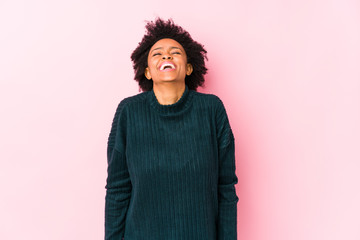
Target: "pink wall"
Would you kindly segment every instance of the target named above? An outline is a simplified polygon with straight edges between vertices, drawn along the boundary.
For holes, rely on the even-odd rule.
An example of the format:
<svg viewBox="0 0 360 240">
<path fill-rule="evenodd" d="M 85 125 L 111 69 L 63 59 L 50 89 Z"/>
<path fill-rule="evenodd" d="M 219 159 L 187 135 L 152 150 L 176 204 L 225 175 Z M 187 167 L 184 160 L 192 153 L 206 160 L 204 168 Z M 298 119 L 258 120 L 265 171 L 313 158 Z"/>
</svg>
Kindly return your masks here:
<svg viewBox="0 0 360 240">
<path fill-rule="evenodd" d="M 76 0 L 49 1 L 1 0 L 0 5 L 0 107 L 1 111 L 0 140 L 0 187 L 1 191 L 0 218 L 0 239 L 50 239 L 54 240 L 103 239 L 105 182 L 106 176 L 106 143 L 115 108 L 122 98 L 139 93 L 133 74 L 130 55 L 144 33 L 145 20 L 152 20 L 157 16 L 165 18 L 171 17 L 191 33 L 194 39 L 204 44 L 209 53 L 209 71 L 205 88 L 198 91 L 217 94 L 225 102 L 236 140 L 237 173 L 240 181 L 236 186 L 240 200 L 238 207 L 238 235 L 240 240 L 360 240 L 360 174 L 360 66 L 360 3 L 354 0 L 252 1 L 199 1 L 187 0 L 169 3 L 162 1 L 114 1 Z"/>
</svg>

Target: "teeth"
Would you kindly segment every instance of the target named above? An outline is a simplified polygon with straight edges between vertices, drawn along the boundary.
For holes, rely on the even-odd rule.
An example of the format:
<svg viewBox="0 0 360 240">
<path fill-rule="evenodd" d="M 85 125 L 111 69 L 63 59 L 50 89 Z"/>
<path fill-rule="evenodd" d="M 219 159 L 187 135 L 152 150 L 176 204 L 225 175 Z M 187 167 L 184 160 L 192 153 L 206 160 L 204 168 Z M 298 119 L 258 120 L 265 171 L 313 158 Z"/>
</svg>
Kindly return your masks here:
<svg viewBox="0 0 360 240">
<path fill-rule="evenodd" d="M 166 63 L 162 65 L 160 69 L 161 70 L 165 70 L 163 69 L 167 66 L 169 66 L 173 69 L 176 67 L 174 65 L 169 63 Z"/>
</svg>

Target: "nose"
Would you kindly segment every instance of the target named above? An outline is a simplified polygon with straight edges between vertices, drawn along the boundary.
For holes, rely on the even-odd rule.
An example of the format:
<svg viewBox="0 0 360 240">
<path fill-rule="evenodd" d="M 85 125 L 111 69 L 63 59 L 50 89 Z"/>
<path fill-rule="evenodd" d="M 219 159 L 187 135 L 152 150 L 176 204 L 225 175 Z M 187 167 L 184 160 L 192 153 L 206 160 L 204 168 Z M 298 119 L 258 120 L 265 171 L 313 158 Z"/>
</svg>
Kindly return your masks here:
<svg viewBox="0 0 360 240">
<path fill-rule="evenodd" d="M 165 59 L 163 60 L 168 59 L 172 59 L 172 56 L 170 54 L 166 53 L 164 55 L 163 53 L 162 59 Z"/>
</svg>

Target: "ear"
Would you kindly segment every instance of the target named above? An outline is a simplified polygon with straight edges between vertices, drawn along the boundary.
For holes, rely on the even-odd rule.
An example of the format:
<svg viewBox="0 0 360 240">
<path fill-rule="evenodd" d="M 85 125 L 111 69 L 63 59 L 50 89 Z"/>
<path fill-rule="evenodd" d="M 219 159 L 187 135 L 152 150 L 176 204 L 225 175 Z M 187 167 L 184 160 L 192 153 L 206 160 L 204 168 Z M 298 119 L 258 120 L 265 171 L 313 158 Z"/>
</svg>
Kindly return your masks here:
<svg viewBox="0 0 360 240">
<path fill-rule="evenodd" d="M 193 67 L 189 62 L 186 67 L 186 75 L 191 75 L 191 74 L 193 71 Z"/>
<path fill-rule="evenodd" d="M 146 78 L 149 80 L 151 79 L 151 75 L 148 67 L 145 69 L 145 73 L 144 73 Z"/>
</svg>

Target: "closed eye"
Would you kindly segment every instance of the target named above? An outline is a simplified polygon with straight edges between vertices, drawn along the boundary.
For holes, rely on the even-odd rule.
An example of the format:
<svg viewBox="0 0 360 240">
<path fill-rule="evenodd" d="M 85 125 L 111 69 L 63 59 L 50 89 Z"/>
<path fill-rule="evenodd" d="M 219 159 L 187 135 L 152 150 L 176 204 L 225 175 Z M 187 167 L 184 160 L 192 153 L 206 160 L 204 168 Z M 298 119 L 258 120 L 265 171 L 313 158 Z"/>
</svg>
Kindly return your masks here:
<svg viewBox="0 0 360 240">
<path fill-rule="evenodd" d="M 156 53 L 154 54 L 153 55 L 153 56 L 160 55 L 160 53 Z"/>
<path fill-rule="evenodd" d="M 173 52 L 173 54 L 182 54 L 179 52 Z"/>
</svg>

